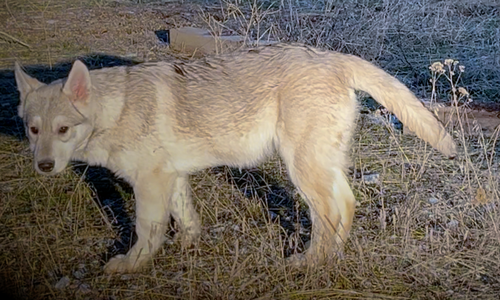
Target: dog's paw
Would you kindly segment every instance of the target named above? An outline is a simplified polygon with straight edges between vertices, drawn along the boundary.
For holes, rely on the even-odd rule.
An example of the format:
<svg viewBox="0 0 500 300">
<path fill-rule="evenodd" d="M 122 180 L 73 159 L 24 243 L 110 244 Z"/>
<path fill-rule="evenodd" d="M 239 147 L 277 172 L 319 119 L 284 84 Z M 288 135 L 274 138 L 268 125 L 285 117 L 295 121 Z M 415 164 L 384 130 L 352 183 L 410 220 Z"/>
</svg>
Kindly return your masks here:
<svg viewBox="0 0 500 300">
<path fill-rule="evenodd" d="M 187 249 L 191 248 L 196 247 L 199 241 L 200 235 L 200 230 L 192 229 L 190 230 L 186 230 L 182 232 L 177 233 L 174 238 L 175 241 L 179 241 L 183 249 Z"/>
<path fill-rule="evenodd" d="M 319 255 L 311 251 L 307 251 L 302 254 L 296 254 L 292 255 L 286 259 L 286 263 L 290 266 L 297 269 L 304 268 L 310 268 L 310 267 L 314 268 L 323 265 L 327 264 L 332 263 L 336 260 L 343 258 L 342 252 L 331 253 L 327 254 L 321 253 L 323 254 Z"/>
<path fill-rule="evenodd" d="M 181 233 L 179 233 L 175 235 L 174 240 L 178 242 L 180 242 L 182 248 L 185 249 L 189 249 L 195 247 L 196 247 L 197 243 L 198 243 L 199 237 L 194 235 L 189 235 Z"/>
<path fill-rule="evenodd" d="M 137 258 L 133 259 L 127 255 L 116 255 L 110 259 L 108 263 L 104 266 L 104 272 L 108 274 L 121 273 L 130 273 L 138 271 L 140 269 L 141 265 Z"/>
<path fill-rule="evenodd" d="M 186 248 L 195 247 L 196 247 L 199 241 L 200 235 L 200 231 L 189 231 L 182 235 L 181 242 L 182 247 Z"/>
<path fill-rule="evenodd" d="M 286 260 L 287 265 L 292 266 L 290 267 L 296 268 L 298 269 L 307 267 L 308 263 L 307 255 L 305 254 L 294 254 L 289 257 Z"/>
</svg>

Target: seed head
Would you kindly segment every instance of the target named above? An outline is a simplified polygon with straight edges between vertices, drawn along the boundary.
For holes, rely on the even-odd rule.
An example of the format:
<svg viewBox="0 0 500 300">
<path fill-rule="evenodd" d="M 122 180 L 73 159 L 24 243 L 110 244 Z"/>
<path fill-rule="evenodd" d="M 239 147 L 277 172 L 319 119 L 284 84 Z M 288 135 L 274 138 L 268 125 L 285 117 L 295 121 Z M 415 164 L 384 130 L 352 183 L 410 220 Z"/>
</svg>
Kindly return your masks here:
<svg viewBox="0 0 500 300">
<path fill-rule="evenodd" d="M 430 67 L 429 69 L 433 72 L 437 73 L 442 74 L 445 72 L 443 64 L 440 62 L 434 62 Z"/>
<path fill-rule="evenodd" d="M 464 88 L 463 87 L 459 87 L 458 89 L 458 93 L 459 91 L 460 95 L 465 96 L 469 96 L 469 95 L 468 91 Z"/>
<path fill-rule="evenodd" d="M 449 66 L 453 64 L 454 62 L 454 60 L 452 59 L 445 59 L 444 64 L 447 66 Z"/>
</svg>

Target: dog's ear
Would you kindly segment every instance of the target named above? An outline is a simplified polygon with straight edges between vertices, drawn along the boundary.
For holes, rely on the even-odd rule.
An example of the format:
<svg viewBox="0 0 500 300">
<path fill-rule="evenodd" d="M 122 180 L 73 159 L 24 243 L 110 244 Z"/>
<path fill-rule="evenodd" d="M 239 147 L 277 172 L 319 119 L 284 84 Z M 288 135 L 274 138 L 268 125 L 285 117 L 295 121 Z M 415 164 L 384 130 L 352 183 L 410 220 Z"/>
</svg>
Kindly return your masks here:
<svg viewBox="0 0 500 300">
<path fill-rule="evenodd" d="M 71 100 L 75 104 L 81 104 L 85 105 L 89 99 L 90 95 L 91 87 L 91 81 L 89 72 L 88 68 L 80 61 L 78 60 L 74 62 L 74 63 L 66 81 L 63 87 L 63 93 L 67 95 Z"/>
<path fill-rule="evenodd" d="M 15 65 L 15 78 L 18 90 L 20 94 L 20 104 L 18 110 L 18 114 L 22 119 L 23 112 L 24 102 L 27 95 L 31 92 L 44 85 L 44 84 L 36 79 L 31 77 L 24 72 L 19 64 L 16 60 Z"/>
</svg>

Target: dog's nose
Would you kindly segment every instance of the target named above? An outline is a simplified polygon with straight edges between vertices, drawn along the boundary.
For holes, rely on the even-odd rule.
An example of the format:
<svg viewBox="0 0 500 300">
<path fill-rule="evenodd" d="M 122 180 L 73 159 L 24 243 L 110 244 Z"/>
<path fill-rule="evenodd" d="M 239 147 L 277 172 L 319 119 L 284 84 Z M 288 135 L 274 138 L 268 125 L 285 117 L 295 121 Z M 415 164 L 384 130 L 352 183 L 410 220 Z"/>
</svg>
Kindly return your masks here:
<svg viewBox="0 0 500 300">
<path fill-rule="evenodd" d="M 38 167 L 42 172 L 46 172 L 47 173 L 52 171 L 54 167 L 54 161 L 50 160 L 43 160 L 38 163 Z"/>
</svg>

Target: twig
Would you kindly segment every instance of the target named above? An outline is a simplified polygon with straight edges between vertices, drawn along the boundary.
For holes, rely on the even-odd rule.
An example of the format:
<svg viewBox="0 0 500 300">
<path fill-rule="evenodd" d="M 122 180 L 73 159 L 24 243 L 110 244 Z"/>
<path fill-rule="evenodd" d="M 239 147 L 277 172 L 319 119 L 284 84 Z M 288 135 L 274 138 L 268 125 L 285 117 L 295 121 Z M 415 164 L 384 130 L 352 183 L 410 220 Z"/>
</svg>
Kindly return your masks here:
<svg viewBox="0 0 500 300">
<path fill-rule="evenodd" d="M 8 41 L 9 42 L 14 42 L 26 47 L 31 50 L 31 46 L 28 44 L 8 34 L 4 32 L 0 31 L 0 37 Z"/>
</svg>

